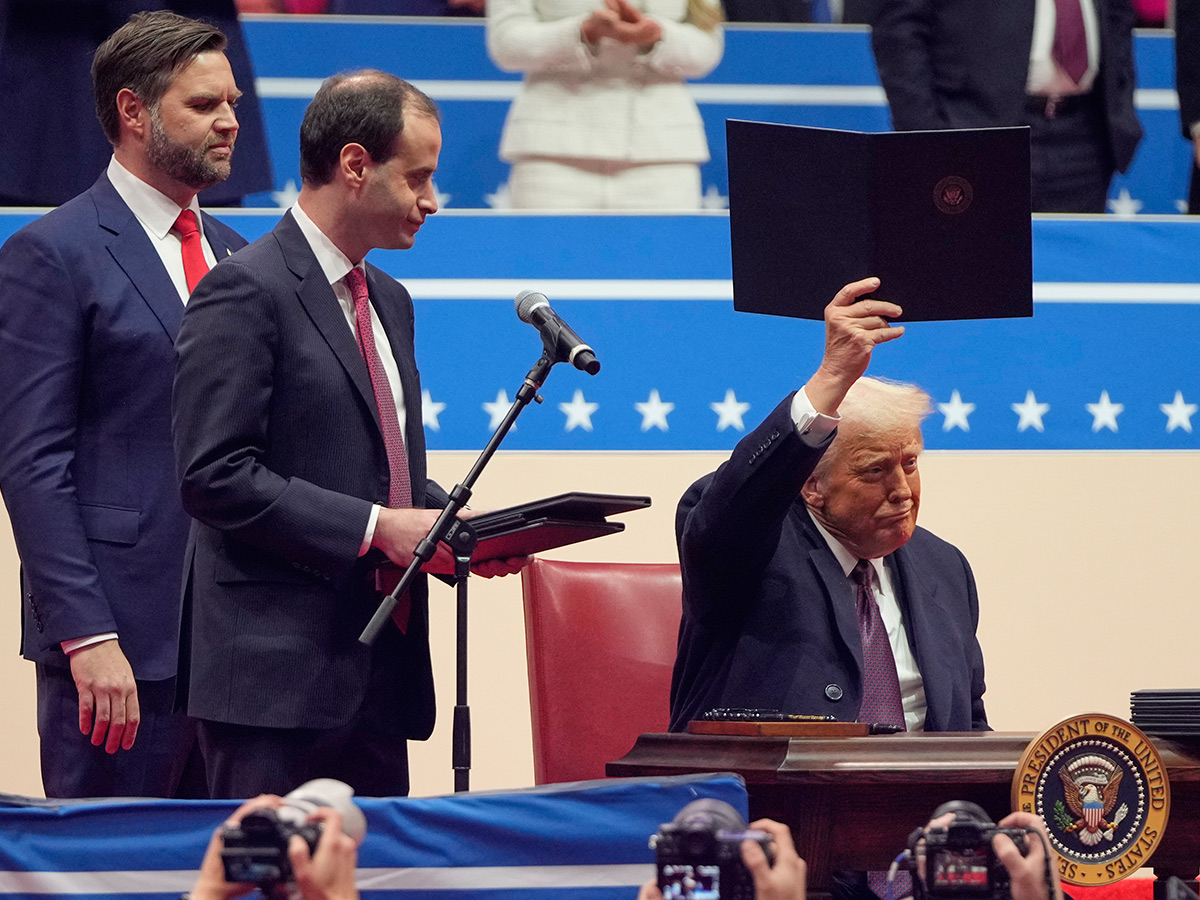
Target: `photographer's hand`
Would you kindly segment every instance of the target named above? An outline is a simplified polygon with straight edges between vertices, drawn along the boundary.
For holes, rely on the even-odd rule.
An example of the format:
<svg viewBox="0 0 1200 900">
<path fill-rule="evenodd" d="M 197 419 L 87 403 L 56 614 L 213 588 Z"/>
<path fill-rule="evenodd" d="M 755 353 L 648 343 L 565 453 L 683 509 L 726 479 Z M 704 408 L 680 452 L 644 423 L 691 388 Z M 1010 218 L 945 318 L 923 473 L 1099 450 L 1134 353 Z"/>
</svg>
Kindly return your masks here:
<svg viewBox="0 0 1200 900">
<path fill-rule="evenodd" d="M 191 900 L 227 900 L 247 894 L 257 887 L 253 884 L 231 883 L 226 881 L 221 853 L 224 846 L 222 832 L 225 826 L 239 823 L 248 812 L 266 807 L 277 808 L 282 804 L 282 799 L 275 795 L 262 795 L 248 801 L 238 808 L 228 820 L 216 829 L 209 842 L 195 885 L 189 893 Z"/>
<path fill-rule="evenodd" d="M 310 816 L 310 821 L 322 821 L 324 826 L 315 851 L 310 857 L 307 842 L 298 835 L 293 835 L 289 844 L 288 853 L 297 886 L 304 900 L 358 900 L 359 895 L 355 882 L 357 847 L 355 840 L 344 833 L 341 813 L 330 807 L 317 809 Z"/>
<path fill-rule="evenodd" d="M 760 819 L 750 824 L 750 828 L 768 832 L 774 839 L 774 865 L 769 863 L 763 849 L 758 842 L 749 840 L 743 841 L 741 846 L 742 860 L 753 875 L 757 900 L 806 900 L 806 863 L 796 852 L 790 830 L 787 826 L 769 819 Z"/>
<path fill-rule="evenodd" d="M 743 841 L 740 849 L 743 861 L 753 878 L 757 900 L 806 900 L 806 863 L 796 852 L 790 830 L 787 826 L 769 819 L 761 819 L 751 823 L 750 828 L 766 831 L 773 836 L 775 859 L 773 867 L 768 861 L 765 853 L 758 842 L 749 840 Z M 655 881 L 650 881 L 642 885 L 637 900 L 663 900 L 663 896 Z"/>
<path fill-rule="evenodd" d="M 1001 827 L 1015 827 L 1024 828 L 1030 832 L 1026 837 L 1027 855 L 1023 855 L 1008 835 L 996 835 L 993 839 L 993 848 L 997 857 L 1009 872 L 1013 900 L 1063 900 L 1058 870 L 1052 858 L 1047 865 L 1048 846 L 1048 836 L 1043 820 L 1038 816 L 1024 812 L 1013 812 L 998 823 Z M 1050 884 L 1046 883 L 1049 872 Z"/>
</svg>

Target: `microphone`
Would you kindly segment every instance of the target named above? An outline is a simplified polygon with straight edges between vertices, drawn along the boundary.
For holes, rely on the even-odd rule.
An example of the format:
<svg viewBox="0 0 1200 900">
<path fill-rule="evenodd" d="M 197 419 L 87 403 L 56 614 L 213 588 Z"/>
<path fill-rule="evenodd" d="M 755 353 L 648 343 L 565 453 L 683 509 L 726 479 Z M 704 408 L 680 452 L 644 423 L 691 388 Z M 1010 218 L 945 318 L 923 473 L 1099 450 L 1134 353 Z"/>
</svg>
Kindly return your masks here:
<svg viewBox="0 0 1200 900">
<path fill-rule="evenodd" d="M 548 353 L 569 362 L 578 369 L 594 376 L 601 368 L 591 347 L 582 341 L 578 336 L 551 308 L 547 296 L 531 289 L 518 294 L 515 299 L 516 312 L 521 320 L 534 325 L 542 335 L 543 343 Z"/>
</svg>

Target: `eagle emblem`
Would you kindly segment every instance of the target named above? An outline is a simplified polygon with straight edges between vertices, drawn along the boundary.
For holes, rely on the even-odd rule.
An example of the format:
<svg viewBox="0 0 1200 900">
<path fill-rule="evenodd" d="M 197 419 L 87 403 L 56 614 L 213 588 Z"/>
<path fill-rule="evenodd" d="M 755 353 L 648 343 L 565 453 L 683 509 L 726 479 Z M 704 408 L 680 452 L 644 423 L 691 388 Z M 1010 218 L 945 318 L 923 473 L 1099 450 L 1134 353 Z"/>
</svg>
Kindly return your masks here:
<svg viewBox="0 0 1200 900">
<path fill-rule="evenodd" d="M 1114 814 L 1123 773 L 1114 762 L 1101 756 L 1088 754 L 1071 761 L 1059 773 L 1064 789 L 1066 807 L 1074 817 L 1073 821 L 1061 808 L 1054 810 L 1066 832 L 1075 834 L 1083 845 L 1092 847 L 1105 840 L 1112 841 L 1115 829 L 1128 813 L 1128 804 L 1122 803 Z"/>
<path fill-rule="evenodd" d="M 970 207 L 973 197 L 973 187 L 967 179 L 956 175 L 948 175 L 941 179 L 934 188 L 933 199 L 935 206 L 943 213 L 952 215 L 964 212 Z"/>
</svg>

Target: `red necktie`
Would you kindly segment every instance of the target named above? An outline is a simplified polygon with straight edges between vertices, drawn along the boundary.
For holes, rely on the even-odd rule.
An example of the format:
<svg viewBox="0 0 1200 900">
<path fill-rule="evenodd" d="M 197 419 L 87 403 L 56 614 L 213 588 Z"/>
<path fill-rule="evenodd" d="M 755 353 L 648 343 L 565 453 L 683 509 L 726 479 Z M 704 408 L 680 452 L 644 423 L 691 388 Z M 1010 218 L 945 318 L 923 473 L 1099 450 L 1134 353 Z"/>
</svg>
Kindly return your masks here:
<svg viewBox="0 0 1200 900">
<path fill-rule="evenodd" d="M 1088 57 L 1083 15 L 1079 0 L 1055 0 L 1056 10 L 1056 21 L 1052 51 L 1052 57 L 1078 86 L 1088 67 Z"/>
<path fill-rule="evenodd" d="M 359 349 L 368 370 L 379 415 L 389 467 L 389 508 L 412 508 L 412 497 L 406 450 L 392 391 L 377 351 L 371 321 L 368 289 L 364 272 L 353 267 L 344 279 L 354 301 L 356 334 Z M 406 632 L 410 609 L 410 600 L 407 593 L 398 600 L 392 616 L 401 631 Z M 381 582 L 380 589 L 389 594 L 395 583 L 393 579 L 389 584 Z"/>
<path fill-rule="evenodd" d="M 896 666 L 892 650 L 872 586 L 872 566 L 868 560 L 860 560 L 850 574 L 857 586 L 857 607 L 864 663 L 863 697 L 858 722 L 899 725 L 902 729 L 906 728 Z M 892 897 L 900 898 L 913 894 L 910 873 L 898 871 L 892 886 Z M 880 898 L 887 898 L 886 872 L 870 870 L 867 874 L 868 887 Z"/>
<path fill-rule="evenodd" d="M 171 230 L 179 235 L 182 246 L 182 259 L 189 294 L 209 270 L 209 266 L 205 258 L 199 229 L 195 214 L 189 208 L 180 212 Z"/>
</svg>

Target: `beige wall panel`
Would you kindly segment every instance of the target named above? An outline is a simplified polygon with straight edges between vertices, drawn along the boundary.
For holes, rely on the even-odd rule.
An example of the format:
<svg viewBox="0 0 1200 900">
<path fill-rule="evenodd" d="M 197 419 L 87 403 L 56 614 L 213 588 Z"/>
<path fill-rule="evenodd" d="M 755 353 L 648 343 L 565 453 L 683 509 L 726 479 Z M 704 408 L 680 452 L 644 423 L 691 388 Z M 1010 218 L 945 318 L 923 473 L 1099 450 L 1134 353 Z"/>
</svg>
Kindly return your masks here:
<svg viewBox="0 0 1200 900">
<path fill-rule="evenodd" d="M 1190 573 L 1200 516 L 1200 455 L 1184 453 L 931 453 L 924 458 L 921 523 L 960 546 L 974 566 L 982 606 L 980 636 L 987 664 L 989 718 L 996 729 L 1035 731 L 1075 713 L 1095 710 L 1128 717 L 1128 692 L 1141 688 L 1197 686 L 1194 645 L 1200 633 L 1200 594 Z M 546 554 L 569 559 L 661 561 L 674 560 L 673 515 L 677 498 L 692 480 L 721 463 L 723 453 L 501 453 L 479 480 L 472 507 L 489 509 L 573 489 L 651 495 L 654 507 L 624 516 L 627 532 Z M 471 580 L 469 696 L 473 722 L 473 788 L 519 788 L 533 782 L 520 579 Z M 0 791 L 40 796 L 32 665 L 18 658 L 17 563 L 7 524 L 0 525 L 0 591 L 10 611 L 0 619 L 1 714 L 7 727 L 0 731 Z M 452 791 L 449 736 L 455 689 L 453 591 L 437 584 L 433 592 L 433 648 L 439 694 L 439 723 L 431 741 L 412 745 L 413 794 L 430 795 Z M 436 453 L 430 458 L 431 475 L 448 487 L 464 476 L 475 453 Z"/>
</svg>

